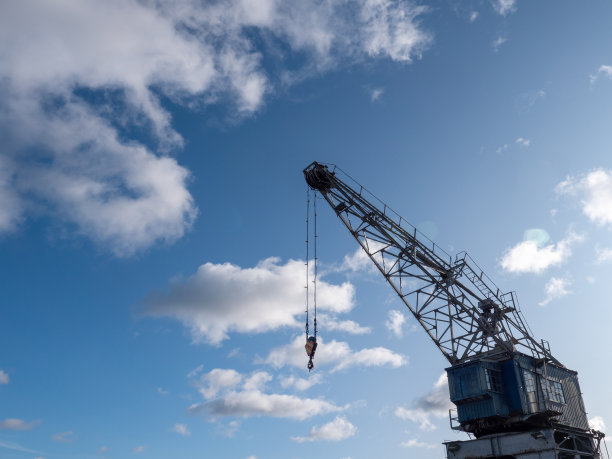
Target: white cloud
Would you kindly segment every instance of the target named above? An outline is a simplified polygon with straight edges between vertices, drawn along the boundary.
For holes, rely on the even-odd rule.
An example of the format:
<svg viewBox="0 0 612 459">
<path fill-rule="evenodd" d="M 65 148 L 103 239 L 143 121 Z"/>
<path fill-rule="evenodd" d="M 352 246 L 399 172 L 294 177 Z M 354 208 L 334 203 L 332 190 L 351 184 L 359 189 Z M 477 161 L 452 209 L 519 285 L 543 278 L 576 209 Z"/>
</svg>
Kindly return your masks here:
<svg viewBox="0 0 612 459">
<path fill-rule="evenodd" d="M 76 439 L 76 437 L 73 431 L 64 431 L 66 432 L 61 432 L 53 435 L 52 440 L 57 442 L 64 443 L 73 443 Z"/>
<path fill-rule="evenodd" d="M 402 337 L 403 333 L 403 326 L 406 321 L 405 315 L 401 312 L 396 310 L 390 310 L 388 314 L 388 319 L 385 323 L 386 327 L 391 331 L 398 337 Z"/>
<path fill-rule="evenodd" d="M 515 6 L 516 0 L 491 0 L 494 10 L 499 14 L 504 16 L 515 11 L 516 7 Z"/>
<path fill-rule="evenodd" d="M 360 38 L 360 46 L 371 56 L 387 56 L 396 61 L 411 62 L 414 56 L 419 57 L 424 47 L 428 45 L 431 39 L 429 35 L 423 32 L 415 21 L 416 17 L 426 12 L 427 8 L 406 2 L 397 2 L 389 0 L 365 0 L 361 2 L 359 17 L 363 24 L 363 34 Z"/>
<path fill-rule="evenodd" d="M 170 392 L 166 390 L 161 387 L 158 387 L 157 389 L 157 393 L 161 395 L 168 395 L 169 393 Z"/>
<path fill-rule="evenodd" d="M 5 372 L 2 370 L 0 370 L 0 384 L 8 384 L 10 381 L 9 375 Z"/>
<path fill-rule="evenodd" d="M 285 388 L 293 388 L 299 391 L 304 391 L 317 384 L 321 383 L 322 378 L 320 373 L 315 373 L 313 374 L 309 374 L 307 378 L 298 378 L 292 375 L 287 377 L 281 377 L 280 380 L 281 387 Z"/>
<path fill-rule="evenodd" d="M 604 248 L 596 247 L 596 262 L 599 263 L 603 263 L 607 262 L 612 261 L 612 248 Z"/>
<path fill-rule="evenodd" d="M 565 278 L 551 277 L 545 286 L 546 297 L 543 301 L 538 304 L 543 307 L 552 301 L 566 296 L 572 292 L 569 289 L 571 283 L 571 279 Z"/>
<path fill-rule="evenodd" d="M 214 369 L 200 378 L 202 385 L 198 390 L 205 399 L 210 399 L 216 397 L 220 390 L 231 388 L 235 387 L 242 382 L 244 376 L 232 369 Z"/>
<path fill-rule="evenodd" d="M 385 91 L 384 88 L 375 88 L 371 90 L 370 94 L 370 98 L 372 102 L 375 102 L 380 100 Z"/>
<path fill-rule="evenodd" d="M 492 46 L 494 51 L 497 52 L 501 46 L 502 45 L 507 41 L 507 38 L 505 37 L 499 36 L 498 38 L 493 41 Z"/>
<path fill-rule="evenodd" d="M 522 147 L 529 147 L 530 145 L 530 141 L 531 140 L 520 137 L 516 139 L 515 143 Z"/>
<path fill-rule="evenodd" d="M 132 449 L 132 453 L 137 454 L 143 453 L 145 451 L 146 447 L 144 446 L 137 446 Z"/>
<path fill-rule="evenodd" d="M 401 443 L 401 446 L 407 448 L 422 448 L 433 449 L 437 447 L 437 445 L 432 444 L 423 442 L 418 440 L 419 439 L 411 439 L 409 440 Z"/>
<path fill-rule="evenodd" d="M 370 258 L 366 251 L 359 245 L 352 254 L 345 255 L 342 262 L 338 267 L 332 270 L 340 272 L 348 271 L 352 272 L 367 271 L 375 272 L 377 269 L 375 265 Z M 379 250 L 383 245 L 372 241 L 371 246 L 373 251 Z"/>
<path fill-rule="evenodd" d="M 612 171 L 605 170 L 600 168 L 580 177 L 568 177 L 555 188 L 556 193 L 560 195 L 567 195 L 580 198 L 583 213 L 592 221 L 600 225 L 612 225 Z"/>
<path fill-rule="evenodd" d="M 601 65 L 598 70 L 595 74 L 590 75 L 590 80 L 591 84 L 594 84 L 599 78 L 600 77 L 605 77 L 609 79 L 612 79 L 612 66 L 606 65 Z"/>
<path fill-rule="evenodd" d="M 438 379 L 430 392 L 419 398 L 413 403 L 411 408 L 401 407 L 397 407 L 394 413 L 399 418 L 412 421 L 420 424 L 419 428 L 423 430 L 434 430 L 436 427 L 432 421 L 431 417 L 440 418 L 444 418 L 448 416 L 449 409 L 454 407 L 449 397 L 447 378 L 447 374 L 443 372 Z"/>
<path fill-rule="evenodd" d="M 589 419 L 589 427 L 593 429 L 601 432 L 605 432 L 606 428 L 605 423 L 603 417 L 599 416 L 595 416 Z"/>
<path fill-rule="evenodd" d="M 230 416 L 242 417 L 265 416 L 303 420 L 321 414 L 340 411 L 340 407 L 321 399 L 300 398 L 294 395 L 278 394 L 267 394 L 257 390 L 251 391 L 230 391 L 222 397 L 206 403 L 204 407 L 213 417 Z"/>
<path fill-rule="evenodd" d="M 264 371 L 257 371 L 248 377 L 243 385 L 243 389 L 247 391 L 258 390 L 263 390 L 266 384 L 266 383 L 270 382 L 273 378 L 270 374 Z"/>
<path fill-rule="evenodd" d="M 186 424 L 182 424 L 178 423 L 174 425 L 172 430 L 178 434 L 182 436 L 190 436 L 191 432 L 188 428 Z"/>
<path fill-rule="evenodd" d="M 182 148 L 183 140 L 173 127 L 170 113 L 163 107 L 161 99 L 196 108 L 213 103 L 228 105 L 232 117 L 248 116 L 259 109 L 274 88 L 333 67 L 362 61 L 366 57 L 381 57 L 406 63 L 418 57 L 432 39 L 420 26 L 418 20 L 428 9 L 403 0 L 349 0 L 345 2 L 306 0 L 298 4 L 285 0 L 230 0 L 222 4 L 185 0 L 171 2 L 124 0 L 66 0 L 62 2 L 38 2 L 34 8 L 27 1 L 3 4 L 0 18 L 0 121 L 3 149 L 0 159 L 0 232 L 13 231 L 33 208 L 40 209 L 119 256 L 128 256 L 161 241 L 172 242 L 189 230 L 198 211 L 187 188 L 189 172 L 166 153 Z M 286 59 L 277 52 L 280 41 L 290 53 L 298 53 L 304 62 L 303 68 L 284 69 Z M 151 148 L 130 137 L 133 127 L 146 130 L 153 139 Z M 274 62 L 269 71 L 265 67 L 266 59 Z"/>
<path fill-rule="evenodd" d="M 506 250 L 501 259 L 500 265 L 504 270 L 514 273 L 540 273 L 552 266 L 557 266 L 563 263 L 570 257 L 572 252 L 571 247 L 575 242 L 579 242 L 583 240 L 583 236 L 570 232 L 567 237 L 554 244 L 543 245 L 537 241 L 533 240 L 525 240 Z"/>
<path fill-rule="evenodd" d="M 332 366 L 331 373 L 355 366 L 387 366 L 396 368 L 407 364 L 408 359 L 405 355 L 398 354 L 386 348 L 381 347 L 352 350 L 347 343 L 333 340 L 327 344 L 322 338 L 318 338 L 318 345 L 315 360 L 315 366 Z M 302 336 L 297 336 L 290 344 L 278 347 L 272 350 L 263 362 L 278 368 L 288 365 L 300 368 L 306 366 L 306 354 L 304 348 L 304 340 Z"/>
<path fill-rule="evenodd" d="M 233 331 L 243 333 L 261 333 L 284 327 L 301 327 L 304 313 L 304 263 L 300 260 L 290 260 L 283 265 L 278 258 L 267 258 L 252 268 L 243 268 L 228 263 L 222 264 L 207 263 L 199 267 L 196 273 L 184 282 L 176 281 L 171 284 L 168 293 L 155 292 L 144 301 L 143 313 L 155 317 L 170 317 L 178 320 L 190 329 L 194 341 L 207 341 L 213 344 L 220 344 Z M 348 282 L 338 285 L 332 285 L 319 278 L 317 286 L 318 310 L 323 313 L 336 314 L 348 312 L 353 308 L 354 287 Z"/>
<path fill-rule="evenodd" d="M 205 365 L 201 364 L 199 365 L 188 373 L 187 376 L 188 379 L 196 377 L 199 374 L 203 371 Z"/>
<path fill-rule="evenodd" d="M 474 22 L 479 16 L 479 13 L 476 11 L 472 11 L 469 18 L 470 22 Z"/>
<path fill-rule="evenodd" d="M 320 427 L 314 426 L 309 432 L 308 436 L 302 437 L 293 437 L 291 439 L 300 443 L 323 440 L 332 441 L 340 441 L 354 436 L 357 430 L 355 426 L 343 416 L 337 416 L 334 420 Z"/>
<path fill-rule="evenodd" d="M 0 421 L 0 430 L 8 430 L 17 431 L 30 430 L 37 426 L 39 423 L 38 421 L 26 422 L 20 419 L 12 418 L 8 418 Z"/>
<path fill-rule="evenodd" d="M 325 325 L 325 329 L 329 331 L 333 331 L 335 330 L 357 335 L 366 334 L 371 333 L 371 328 L 362 326 L 356 322 L 352 320 L 338 320 L 332 316 L 329 316 L 325 314 L 320 314 L 318 320 L 319 323 Z"/>
</svg>

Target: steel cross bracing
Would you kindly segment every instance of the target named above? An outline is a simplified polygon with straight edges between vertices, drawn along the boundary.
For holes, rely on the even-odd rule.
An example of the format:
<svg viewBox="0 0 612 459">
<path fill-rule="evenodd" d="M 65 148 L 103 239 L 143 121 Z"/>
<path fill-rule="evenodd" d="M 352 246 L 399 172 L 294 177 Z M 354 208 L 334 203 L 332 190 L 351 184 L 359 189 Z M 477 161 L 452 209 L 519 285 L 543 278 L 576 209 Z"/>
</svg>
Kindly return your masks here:
<svg viewBox="0 0 612 459">
<path fill-rule="evenodd" d="M 519 309 L 514 293 L 502 293 L 464 251 L 453 258 L 347 175 L 345 180 L 355 182 L 356 190 L 338 176 L 343 174 L 340 169 L 314 162 L 303 171 L 309 187 L 319 191 L 404 303 L 452 365 L 462 363 L 491 351 L 520 351 L 562 366 L 550 353 L 547 347 L 533 338 Z M 379 203 L 377 208 L 365 195 Z"/>
</svg>

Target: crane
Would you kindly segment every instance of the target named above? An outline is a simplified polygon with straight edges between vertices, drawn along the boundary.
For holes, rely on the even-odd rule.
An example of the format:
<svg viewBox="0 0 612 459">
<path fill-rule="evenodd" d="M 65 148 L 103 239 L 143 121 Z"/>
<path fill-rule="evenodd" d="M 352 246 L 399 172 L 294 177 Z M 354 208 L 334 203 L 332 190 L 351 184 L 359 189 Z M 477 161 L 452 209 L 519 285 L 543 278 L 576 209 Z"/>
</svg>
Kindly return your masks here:
<svg viewBox="0 0 612 459">
<path fill-rule="evenodd" d="M 449 413 L 451 428 L 469 433 L 473 440 L 445 442 L 447 458 L 468 458 L 581 459 L 600 458 L 600 444 L 605 434 L 590 429 L 576 371 L 567 368 L 552 355 L 549 344 L 545 340 L 536 341 L 523 315 L 514 292 L 502 292 L 466 252 L 450 255 L 336 166 L 313 162 L 302 171 L 308 186 L 322 196 L 450 364 L 447 370 L 450 399 L 457 408 Z"/>
</svg>

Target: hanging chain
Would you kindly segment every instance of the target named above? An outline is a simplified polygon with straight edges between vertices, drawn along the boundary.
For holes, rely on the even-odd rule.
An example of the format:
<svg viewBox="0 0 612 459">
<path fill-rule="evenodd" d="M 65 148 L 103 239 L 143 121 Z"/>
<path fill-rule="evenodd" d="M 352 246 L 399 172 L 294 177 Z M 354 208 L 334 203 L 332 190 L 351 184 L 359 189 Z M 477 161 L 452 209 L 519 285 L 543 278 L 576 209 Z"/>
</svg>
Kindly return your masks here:
<svg viewBox="0 0 612 459">
<path fill-rule="evenodd" d="M 309 336 L 309 314 L 310 292 L 309 287 L 310 281 L 309 277 L 310 261 L 310 245 L 309 241 L 310 237 L 310 191 L 308 188 L 307 193 L 306 232 L 306 284 L 305 288 L 306 292 L 306 298 L 305 302 L 306 310 L 306 322 L 305 326 L 306 340 L 306 349 L 309 359 L 307 366 L 309 372 L 314 368 L 313 360 L 317 346 L 316 336 L 317 337 L 317 285 L 317 236 L 317 220 L 316 201 L 317 199 L 316 190 L 313 191 L 313 195 L 314 203 L 313 207 L 314 211 L 314 277 L 312 281 L 313 285 L 313 296 L 314 316 L 313 320 L 314 328 L 314 336 Z"/>
<path fill-rule="evenodd" d="M 317 192 L 315 189 L 314 194 L 314 277 L 313 281 L 314 289 L 314 296 L 313 300 L 314 306 L 314 336 L 316 341 L 317 333 L 317 260 L 318 262 L 317 253 L 317 241 L 318 237 L 317 230 L 317 204 L 316 206 L 317 198 Z"/>
<path fill-rule="evenodd" d="M 306 293 L 305 305 L 306 309 L 306 322 L 305 327 L 306 339 L 310 338 L 309 337 L 309 234 L 310 230 L 309 227 L 310 205 L 310 189 L 307 188 L 307 192 L 306 233 L 306 273 L 306 283 L 305 287 Z"/>
</svg>

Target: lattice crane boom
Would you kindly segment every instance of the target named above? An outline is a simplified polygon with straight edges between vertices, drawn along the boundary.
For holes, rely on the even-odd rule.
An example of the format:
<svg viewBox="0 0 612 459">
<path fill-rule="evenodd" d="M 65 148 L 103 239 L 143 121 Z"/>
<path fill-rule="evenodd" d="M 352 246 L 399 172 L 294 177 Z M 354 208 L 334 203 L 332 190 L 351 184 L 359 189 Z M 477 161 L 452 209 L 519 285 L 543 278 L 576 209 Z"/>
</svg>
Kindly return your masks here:
<svg viewBox="0 0 612 459">
<path fill-rule="evenodd" d="M 453 258 L 337 167 L 314 162 L 304 170 L 305 180 L 311 188 L 319 191 L 416 319 L 452 365 L 463 363 L 492 353 L 521 351 L 545 362 L 550 362 L 563 367 L 551 354 L 547 345 L 534 339 L 521 313 L 514 292 L 503 293 L 473 261 L 464 251 Z M 353 187 L 346 182 L 353 182 Z"/>
</svg>

